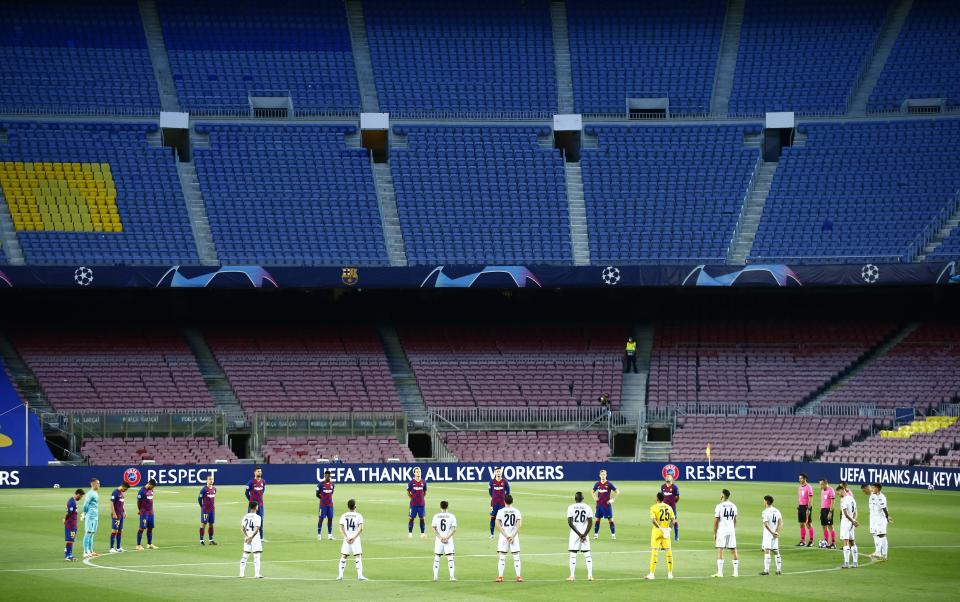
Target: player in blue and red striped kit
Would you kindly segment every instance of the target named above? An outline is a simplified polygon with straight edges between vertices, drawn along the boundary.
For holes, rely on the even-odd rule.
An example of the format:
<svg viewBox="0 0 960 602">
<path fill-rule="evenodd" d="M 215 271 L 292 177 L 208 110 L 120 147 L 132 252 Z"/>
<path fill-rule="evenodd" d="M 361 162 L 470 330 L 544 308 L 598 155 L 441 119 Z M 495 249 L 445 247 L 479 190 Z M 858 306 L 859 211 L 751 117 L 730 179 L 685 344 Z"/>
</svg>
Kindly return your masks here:
<svg viewBox="0 0 960 602">
<path fill-rule="evenodd" d="M 76 560 L 72 552 L 74 542 L 76 537 L 78 526 L 77 504 L 84 495 L 83 489 L 77 489 L 71 498 L 68 499 L 66 506 L 66 514 L 63 520 L 65 536 L 65 561 L 72 561 Z"/>
<path fill-rule="evenodd" d="M 594 533 L 594 539 L 598 539 L 601 519 L 607 518 L 612 540 L 616 539 L 612 505 L 619 494 L 618 490 L 611 482 L 607 481 L 607 471 L 602 469 L 599 473 L 599 479 L 593 487 L 592 495 L 596 502 Z"/>
<path fill-rule="evenodd" d="M 421 477 L 423 471 L 418 467 L 414 467 L 413 472 L 414 478 L 408 483 L 407 492 L 410 499 L 410 507 L 408 527 L 408 538 L 412 538 L 414 519 L 419 516 L 419 522 L 421 534 L 421 539 L 426 539 L 425 526 L 425 497 L 427 489 L 427 485 Z"/>
<path fill-rule="evenodd" d="M 206 482 L 205 486 L 201 488 L 198 498 L 198 503 L 201 509 L 200 521 L 201 523 L 199 531 L 200 539 L 200 544 L 204 545 L 203 535 L 205 526 L 207 528 L 209 543 L 214 546 L 218 545 L 214 539 L 215 505 L 216 489 L 214 485 L 214 477 L 211 475 L 206 477 Z"/>
<path fill-rule="evenodd" d="M 125 510 L 124 505 L 125 499 L 124 495 L 130 486 L 124 481 L 119 487 L 112 492 L 111 497 L 111 510 L 112 528 L 110 542 L 110 553 L 118 553 L 126 551 L 121 547 L 121 541 L 125 515 Z"/>
<path fill-rule="evenodd" d="M 668 505 L 673 509 L 675 518 L 673 528 L 676 541 L 679 541 L 679 526 L 677 516 L 677 504 L 680 498 L 679 493 L 679 489 L 669 474 L 665 479 L 665 483 L 661 485 L 660 490 L 664 495 L 664 503 Z"/>
<path fill-rule="evenodd" d="M 260 536 L 262 541 L 266 541 L 263 534 L 264 508 L 264 503 L 265 483 L 262 477 L 262 467 L 256 466 L 254 470 L 254 478 L 248 482 L 245 494 L 248 501 L 257 502 L 257 513 L 261 519 L 261 526 L 259 530 Z"/>
<path fill-rule="evenodd" d="M 490 517 L 490 540 L 494 537 L 496 518 L 498 512 L 505 507 L 505 496 L 510 494 L 510 486 L 507 480 L 502 476 L 502 467 L 496 467 L 494 474 L 494 478 L 489 483 L 489 493 L 491 500 L 490 504 L 491 508 Z"/>
<path fill-rule="evenodd" d="M 153 530 L 155 525 L 154 516 L 154 490 L 156 486 L 156 481 L 151 478 L 143 488 L 138 492 L 137 499 L 138 511 L 140 519 L 139 529 L 137 535 L 137 543 L 136 550 L 143 550 L 142 541 L 144 530 L 146 530 L 147 536 L 147 549 L 155 549 L 158 547 L 153 545 Z"/>
<path fill-rule="evenodd" d="M 334 519 L 334 512 L 333 495 L 335 487 L 331 480 L 331 473 L 328 469 L 324 474 L 324 480 L 318 483 L 316 490 L 316 496 L 319 500 L 319 515 L 317 529 L 317 539 L 322 541 L 322 527 L 324 519 L 327 519 L 328 540 L 333 540 L 332 529 L 332 523 Z"/>
</svg>

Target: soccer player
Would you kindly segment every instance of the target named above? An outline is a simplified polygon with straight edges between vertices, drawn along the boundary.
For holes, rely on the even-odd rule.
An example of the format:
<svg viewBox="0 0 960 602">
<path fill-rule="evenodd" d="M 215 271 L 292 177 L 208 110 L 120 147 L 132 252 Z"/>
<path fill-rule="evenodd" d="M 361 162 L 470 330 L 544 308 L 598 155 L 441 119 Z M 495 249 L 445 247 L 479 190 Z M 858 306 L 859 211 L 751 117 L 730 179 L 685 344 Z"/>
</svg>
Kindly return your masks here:
<svg viewBox="0 0 960 602">
<path fill-rule="evenodd" d="M 63 521 L 65 536 L 65 561 L 73 561 L 77 559 L 73 555 L 73 547 L 77 532 L 78 524 L 77 507 L 77 503 L 84 495 L 83 489 L 77 489 L 73 495 L 68 500 L 66 506 L 66 514 Z"/>
<path fill-rule="evenodd" d="M 739 562 L 736 539 L 736 526 L 738 511 L 736 505 L 729 501 L 730 493 L 728 489 L 723 489 L 720 503 L 715 507 L 714 534 L 717 553 L 717 573 L 713 576 L 719 578 L 723 577 L 723 567 L 724 563 L 723 554 L 724 549 L 731 549 L 732 553 L 733 577 L 739 577 Z"/>
<path fill-rule="evenodd" d="M 520 512 L 512 506 L 513 502 L 513 495 L 507 494 L 504 499 L 505 507 L 499 511 L 496 517 L 497 527 L 500 534 L 497 547 L 499 557 L 497 582 L 502 583 L 506 560 L 506 556 L 508 552 L 513 554 L 516 582 L 522 582 L 521 569 L 519 533 L 522 525 L 522 517 Z"/>
<path fill-rule="evenodd" d="M 214 485 L 214 477 L 210 475 L 206 477 L 206 482 L 205 486 L 201 488 L 198 498 L 198 504 L 201 510 L 200 519 L 201 524 L 199 530 L 200 544 L 204 546 L 204 529 L 207 528 L 209 543 L 214 546 L 218 545 L 214 539 L 215 505 L 216 489 Z"/>
<path fill-rule="evenodd" d="M 774 498 L 767 494 L 764 498 L 764 509 L 762 513 L 762 526 L 763 530 L 762 543 L 762 549 L 764 553 L 764 568 L 760 575 L 769 575 L 771 560 L 771 551 L 775 552 L 776 571 L 776 575 L 782 575 L 782 560 L 780 552 L 779 539 L 783 525 L 783 520 L 780 512 L 777 508 L 773 506 Z"/>
<path fill-rule="evenodd" d="M 679 526 L 677 516 L 677 504 L 680 498 L 679 494 L 679 490 L 677 486 L 674 482 L 672 476 L 668 475 L 665 480 L 665 483 L 660 486 L 660 491 L 664 493 L 664 503 L 670 506 L 674 513 L 675 520 L 673 526 L 675 540 L 679 542 Z"/>
<path fill-rule="evenodd" d="M 583 503 L 584 497 L 582 492 L 575 492 L 574 503 L 569 506 L 567 512 L 567 522 L 570 529 L 568 549 L 570 556 L 570 576 L 565 580 L 574 582 L 577 562 L 577 552 L 583 552 L 587 573 L 587 581 L 593 581 L 592 562 L 589 535 L 594 519 L 593 511 L 588 505 Z"/>
<path fill-rule="evenodd" d="M 837 492 L 841 499 L 840 505 L 841 513 L 840 537 L 843 545 L 843 555 L 844 561 L 841 568 L 845 569 L 858 567 L 858 551 L 855 540 L 855 528 L 859 526 L 857 518 L 857 506 L 853 495 L 846 495 L 844 486 L 839 486 Z M 852 556 L 852 565 L 850 562 Z"/>
<path fill-rule="evenodd" d="M 317 529 L 317 539 L 322 541 L 322 527 L 324 519 L 327 518 L 327 540 L 333 540 L 332 529 L 332 525 L 334 518 L 334 512 L 333 495 L 335 487 L 331 480 L 331 472 L 327 469 L 324 474 L 324 480 L 317 485 L 316 492 L 316 496 L 319 500 L 319 515 Z"/>
<path fill-rule="evenodd" d="M 125 492 L 128 490 L 129 486 L 126 482 L 122 482 L 119 487 L 112 492 L 111 497 L 111 511 L 112 527 L 110 545 L 110 553 L 118 553 L 125 552 L 121 545 L 121 541 L 125 515 Z"/>
<path fill-rule="evenodd" d="M 616 538 L 612 506 L 619 493 L 615 485 L 607 480 L 607 471 L 603 468 L 599 473 L 599 479 L 593 486 L 592 496 L 596 503 L 596 510 L 595 514 L 596 520 L 594 524 L 594 539 L 598 539 L 601 519 L 607 518 L 612 540 Z"/>
<path fill-rule="evenodd" d="M 670 531 L 675 521 L 675 517 L 672 507 L 665 503 L 666 496 L 662 490 L 657 493 L 657 502 L 650 507 L 650 517 L 653 528 L 651 535 L 651 548 L 650 571 L 644 578 L 650 580 L 655 579 L 655 572 L 658 560 L 659 550 L 664 549 L 666 557 L 668 570 L 668 579 L 673 579 L 673 558 L 670 537 Z"/>
<path fill-rule="evenodd" d="M 823 532 L 823 538 L 830 549 L 836 549 L 836 533 L 833 527 L 834 517 L 833 504 L 836 495 L 834 489 L 830 487 L 826 479 L 820 479 L 821 499 L 820 520 Z"/>
<path fill-rule="evenodd" d="M 81 519 L 85 524 L 85 532 L 83 544 L 84 550 L 84 559 L 101 555 L 93 550 L 93 543 L 95 534 L 98 526 L 99 512 L 99 489 L 100 483 L 98 479 L 92 478 L 90 481 L 90 490 L 87 495 L 83 505 Z"/>
<path fill-rule="evenodd" d="M 265 482 L 262 478 L 262 467 L 256 466 L 254 470 L 254 478 L 248 482 L 245 494 L 247 500 L 253 502 L 257 502 L 257 512 L 261 519 L 260 533 L 260 537 L 264 542 L 266 540 L 263 534 L 264 504 Z"/>
<path fill-rule="evenodd" d="M 457 530 L 456 516 L 448 511 L 449 504 L 445 500 L 440 502 L 441 511 L 432 518 L 431 526 L 436 535 L 435 546 L 435 557 L 433 567 L 433 580 L 438 581 L 440 557 L 446 555 L 450 581 L 456 581 L 454 555 L 455 549 L 453 536 Z"/>
<path fill-rule="evenodd" d="M 154 492 L 156 485 L 156 481 L 151 478 L 143 488 L 138 492 L 137 499 L 138 511 L 140 519 L 139 529 L 137 535 L 137 543 L 136 550 L 141 551 L 144 549 L 141 544 L 144 531 L 145 529 L 147 533 L 147 549 L 157 549 L 157 546 L 153 545 L 154 513 Z"/>
<path fill-rule="evenodd" d="M 263 541 L 261 536 L 262 522 L 262 517 L 258 510 L 258 505 L 256 501 L 250 501 L 248 504 L 248 513 L 242 518 L 241 527 L 244 540 L 243 551 L 240 563 L 240 577 L 244 578 L 246 566 L 250 554 L 254 554 L 254 562 L 255 578 L 259 579 L 263 578 L 261 571 L 261 556 L 263 549 Z"/>
<path fill-rule="evenodd" d="M 868 504 L 870 519 L 870 531 L 874 538 L 875 542 L 875 550 L 871 557 L 882 561 L 888 560 L 888 543 L 887 532 L 888 524 L 893 522 L 888 512 L 886 496 L 882 492 L 882 485 L 879 483 L 873 483 L 870 488 L 871 493 Z"/>
<path fill-rule="evenodd" d="M 415 517 L 419 517 L 419 523 L 421 534 L 421 539 L 426 539 L 425 526 L 425 497 L 427 489 L 427 485 L 422 478 L 422 472 L 420 467 L 415 467 L 413 471 L 414 478 L 408 483 L 407 491 L 410 502 L 410 506 L 408 528 L 408 538 L 412 538 L 414 521 Z"/>
<path fill-rule="evenodd" d="M 504 499 L 505 495 L 510 494 L 510 486 L 507 480 L 503 476 L 501 467 L 497 467 L 494 473 L 494 477 L 489 483 L 489 494 L 491 499 L 490 526 L 490 539 L 494 538 L 496 516 L 500 509 L 504 507 Z"/>
<path fill-rule="evenodd" d="M 343 537 L 341 549 L 341 556 L 337 580 L 342 580 L 348 556 L 353 555 L 358 576 L 358 580 L 364 581 L 368 579 L 363 575 L 362 554 L 362 548 L 360 537 L 364 529 L 363 516 L 356 511 L 356 503 L 354 499 L 350 499 L 347 503 L 348 512 L 342 514 L 339 523 L 340 530 Z"/>
<path fill-rule="evenodd" d="M 800 527 L 800 541 L 797 545 L 798 548 L 803 546 L 810 547 L 813 545 L 814 533 L 812 526 L 812 515 L 811 502 L 813 495 L 813 491 L 812 487 L 808 482 L 807 475 L 802 472 L 799 476 L 798 499 L 797 516 Z M 805 541 L 809 529 L 809 542 Z"/>
</svg>

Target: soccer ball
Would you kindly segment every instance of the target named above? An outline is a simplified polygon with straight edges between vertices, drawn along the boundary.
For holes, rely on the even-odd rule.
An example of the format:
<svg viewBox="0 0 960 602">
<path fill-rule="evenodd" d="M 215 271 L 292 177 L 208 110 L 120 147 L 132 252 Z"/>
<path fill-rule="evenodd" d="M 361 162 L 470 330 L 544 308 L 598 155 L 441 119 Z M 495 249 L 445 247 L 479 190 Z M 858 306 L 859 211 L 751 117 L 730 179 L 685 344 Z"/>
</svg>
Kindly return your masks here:
<svg viewBox="0 0 960 602">
<path fill-rule="evenodd" d="M 89 286 L 93 281 L 94 276 L 92 268 L 81 266 L 75 270 L 74 279 L 77 284 L 81 286 Z"/>
<path fill-rule="evenodd" d="M 57 483 L 53 485 L 54 490 L 55 489 L 59 489 L 60 488 L 60 484 Z"/>
<path fill-rule="evenodd" d="M 621 278 L 619 269 L 615 267 L 611 266 L 607 266 L 602 272 L 602 280 L 606 285 L 611 286 L 618 284 Z"/>
<path fill-rule="evenodd" d="M 818 542 L 818 547 L 822 549 L 826 549 L 829 545 L 827 541 L 822 539 Z"/>
<path fill-rule="evenodd" d="M 869 284 L 872 284 L 878 281 L 879 277 L 879 268 L 875 265 L 871 264 L 867 264 L 863 266 L 861 272 L 861 276 L 864 281 Z"/>
</svg>

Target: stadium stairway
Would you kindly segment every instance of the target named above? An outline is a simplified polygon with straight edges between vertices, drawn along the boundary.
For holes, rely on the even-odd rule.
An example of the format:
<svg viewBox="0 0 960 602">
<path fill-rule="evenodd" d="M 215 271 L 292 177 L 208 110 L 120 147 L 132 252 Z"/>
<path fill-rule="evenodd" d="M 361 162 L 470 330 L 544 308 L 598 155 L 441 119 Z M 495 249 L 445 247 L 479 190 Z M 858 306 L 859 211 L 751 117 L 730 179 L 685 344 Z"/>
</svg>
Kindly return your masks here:
<svg viewBox="0 0 960 602">
<path fill-rule="evenodd" d="M 715 75 L 710 107 L 710 114 L 715 117 L 726 117 L 728 113 L 729 101 L 732 90 L 739 49 L 740 37 L 744 16 L 744 10 L 745 0 L 727 0 L 727 4 L 720 50 Z"/>
<path fill-rule="evenodd" d="M 153 69 L 159 90 L 162 110 L 179 112 L 181 109 L 174 82 L 155 0 L 139 0 L 138 5 Z"/>
<path fill-rule="evenodd" d="M 396 200 L 396 195 L 389 163 L 381 163 L 371 162 L 382 227 L 390 265 L 394 267 L 408 266 L 404 240 L 399 218 Z"/>
<path fill-rule="evenodd" d="M 378 330 L 379 337 L 386 353 L 389 370 L 394 382 L 401 405 L 409 420 L 424 419 L 427 414 L 427 409 L 414 373 L 395 327 L 389 326 L 380 326 Z"/>
<path fill-rule="evenodd" d="M 848 107 L 848 115 L 855 116 L 865 116 L 868 102 L 894 46 L 913 4 L 913 0 L 899 0 L 891 6 L 871 56 L 868 60 L 853 92 Z"/>
<path fill-rule="evenodd" d="M 809 400 L 797 408 L 796 414 L 813 414 L 828 393 L 838 387 L 902 341 L 920 326 L 920 322 L 910 322 L 892 333 L 879 344 L 859 358 L 855 363 L 836 375 L 811 395 Z"/>
<path fill-rule="evenodd" d="M 346 0 L 345 5 L 353 55 L 361 99 L 361 111 L 366 112 L 379 112 L 379 102 L 376 89 L 362 3 L 361 0 Z"/>
<path fill-rule="evenodd" d="M 203 336 L 198 330 L 191 328 L 183 328 L 182 332 L 187 344 L 194 356 L 205 384 L 217 410 L 224 413 L 228 426 L 245 424 L 246 416 L 223 370 Z"/>
<path fill-rule="evenodd" d="M 637 344 L 637 361 L 638 373 L 622 373 L 621 396 L 619 407 L 620 412 L 627 416 L 636 416 L 646 407 L 647 389 L 653 341 L 653 327 L 651 323 L 645 322 L 635 326 L 632 334 Z"/>
<path fill-rule="evenodd" d="M 741 211 L 735 231 L 735 236 L 728 253 L 727 264 L 744 265 L 750 254 L 762 216 L 764 207 L 772 185 L 773 178 L 779 163 L 760 160 L 752 178 Z"/>
<path fill-rule="evenodd" d="M 583 266 L 590 265 L 591 261 L 584 193 L 581 166 L 579 162 L 565 162 L 564 164 L 572 250 L 574 265 Z"/>
<path fill-rule="evenodd" d="M 958 202 L 952 214 L 945 222 L 943 226 L 932 238 L 925 246 L 915 259 L 916 262 L 924 262 L 928 256 L 937 250 L 949 235 L 960 226 L 960 202 Z M 957 195 L 960 196 L 960 190 Z"/>
<path fill-rule="evenodd" d="M 34 374 L 25 363 L 5 334 L 0 333 L 0 355 L 13 383 L 23 399 L 29 403 L 31 409 L 37 413 L 46 413 L 53 412 L 52 407 Z"/>
<path fill-rule="evenodd" d="M 220 265 L 200 187 L 195 165 L 192 160 L 188 162 L 177 161 L 177 171 L 183 191 L 191 227 L 201 264 L 208 266 Z"/>
<path fill-rule="evenodd" d="M 656 462 L 661 463 L 669 461 L 672 448 L 672 443 L 659 441 L 656 442 L 646 441 L 642 445 L 639 461 L 644 462 Z"/>
<path fill-rule="evenodd" d="M 568 114 L 574 112 L 571 62 L 566 4 L 565 0 L 551 0 L 550 9 L 558 100 L 558 114 Z"/>
<path fill-rule="evenodd" d="M 25 260 L 8 206 L 1 189 L 0 191 L 0 245 L 7 262 L 12 265 L 24 265 Z"/>
</svg>

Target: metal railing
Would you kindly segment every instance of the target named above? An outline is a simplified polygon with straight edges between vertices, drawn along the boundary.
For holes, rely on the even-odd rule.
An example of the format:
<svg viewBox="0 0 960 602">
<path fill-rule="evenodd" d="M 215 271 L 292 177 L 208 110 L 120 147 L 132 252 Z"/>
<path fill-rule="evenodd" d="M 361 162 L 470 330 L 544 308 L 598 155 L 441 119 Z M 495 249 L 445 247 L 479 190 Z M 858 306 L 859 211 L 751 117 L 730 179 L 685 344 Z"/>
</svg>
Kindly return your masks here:
<svg viewBox="0 0 960 602">
<path fill-rule="evenodd" d="M 747 208 L 747 203 L 755 185 L 760 168 L 763 163 L 762 152 L 759 153 L 741 203 L 741 209 L 728 247 L 727 262 L 732 259 L 734 247 L 742 231 L 743 222 Z"/>
<path fill-rule="evenodd" d="M 909 246 L 908 256 L 911 261 L 915 261 L 925 248 L 945 225 L 948 220 L 960 209 L 960 190 L 958 190 L 950 201 L 945 206 L 940 209 L 931 222 L 927 224 L 921 232 Z"/>
<path fill-rule="evenodd" d="M 524 407 L 484 408 L 480 407 L 458 408 L 434 408 L 430 410 L 431 421 L 441 430 L 478 430 L 488 428 L 494 428 L 506 430 L 542 430 L 573 428 L 579 430 L 608 430 L 613 427 L 631 425 L 644 420 L 643 412 L 633 415 L 606 411 L 596 405 L 588 407 Z"/>
<path fill-rule="evenodd" d="M 942 403 L 938 408 L 937 415 L 946 416 L 953 416 L 960 417 L 960 403 Z"/>
<path fill-rule="evenodd" d="M 256 413 L 251 417 L 252 448 L 257 454 L 267 439 L 275 437 L 301 437 L 377 435 L 395 436 L 399 439 L 405 439 L 407 432 L 407 417 L 401 412 L 354 412 L 350 413 L 338 412 L 328 413 Z"/>
<path fill-rule="evenodd" d="M 789 256 L 778 255 L 774 256 L 754 256 L 748 260 L 748 264 L 767 263 L 771 262 L 799 264 L 841 264 L 857 262 L 872 263 L 903 263 L 905 259 L 903 255 L 866 255 L 862 256 L 852 255 L 806 256 Z"/>
<path fill-rule="evenodd" d="M 671 422 L 675 417 L 690 416 L 778 416 L 801 415 L 797 407 L 790 405 L 750 405 L 745 402 L 680 402 L 661 407 L 648 408 L 646 412 L 646 422 Z M 868 418 L 892 418 L 895 413 L 894 408 L 879 408 L 872 404 L 820 403 L 809 414 L 821 416 L 834 416 L 839 417 L 856 416 Z"/>
</svg>

